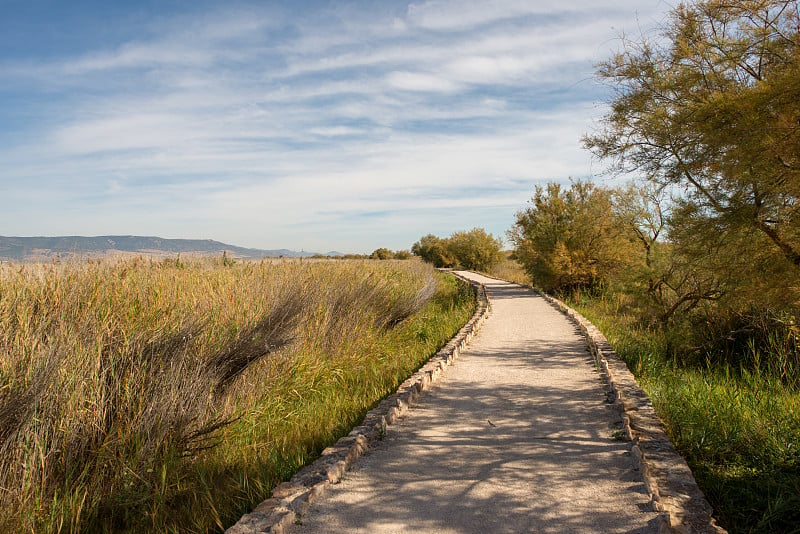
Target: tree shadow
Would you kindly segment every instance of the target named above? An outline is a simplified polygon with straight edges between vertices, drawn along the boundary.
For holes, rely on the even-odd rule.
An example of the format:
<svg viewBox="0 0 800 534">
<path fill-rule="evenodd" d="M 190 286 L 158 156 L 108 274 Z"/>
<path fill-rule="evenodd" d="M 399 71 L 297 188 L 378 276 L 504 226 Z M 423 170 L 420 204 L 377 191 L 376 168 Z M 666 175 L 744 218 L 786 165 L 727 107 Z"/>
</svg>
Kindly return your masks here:
<svg viewBox="0 0 800 534">
<path fill-rule="evenodd" d="M 640 473 L 633 468 L 629 443 L 614 440 L 611 430 L 619 415 L 605 401 L 604 390 L 591 375 L 563 386 L 561 382 L 530 378 L 537 373 L 560 374 L 574 372 L 576 365 L 589 365 L 590 358 L 572 342 L 545 341 L 532 350 L 515 344 L 483 351 L 470 357 L 502 360 L 451 381 L 449 371 L 442 383 L 420 398 L 408 417 L 388 429 L 387 436 L 359 461 L 341 489 L 331 487 L 330 497 L 317 504 L 303 521 L 307 532 L 438 532 L 457 533 L 490 532 L 657 532 L 660 524 L 651 509 Z"/>
</svg>

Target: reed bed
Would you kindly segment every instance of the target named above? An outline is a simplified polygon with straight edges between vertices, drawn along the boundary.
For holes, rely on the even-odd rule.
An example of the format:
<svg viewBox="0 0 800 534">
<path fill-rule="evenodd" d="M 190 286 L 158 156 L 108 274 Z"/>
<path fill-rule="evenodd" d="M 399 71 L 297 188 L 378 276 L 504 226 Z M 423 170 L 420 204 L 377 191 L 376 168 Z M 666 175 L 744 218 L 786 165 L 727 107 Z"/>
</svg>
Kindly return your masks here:
<svg viewBox="0 0 800 534">
<path fill-rule="evenodd" d="M 219 260 L 135 259 L 0 267 L 0 532 L 100 532 L 115 531 L 205 532 L 224 529 L 268 494 L 270 488 L 286 478 L 348 429 L 441 345 L 469 318 L 474 304 L 467 289 L 418 262 L 231 262 L 227 257 Z"/>
</svg>

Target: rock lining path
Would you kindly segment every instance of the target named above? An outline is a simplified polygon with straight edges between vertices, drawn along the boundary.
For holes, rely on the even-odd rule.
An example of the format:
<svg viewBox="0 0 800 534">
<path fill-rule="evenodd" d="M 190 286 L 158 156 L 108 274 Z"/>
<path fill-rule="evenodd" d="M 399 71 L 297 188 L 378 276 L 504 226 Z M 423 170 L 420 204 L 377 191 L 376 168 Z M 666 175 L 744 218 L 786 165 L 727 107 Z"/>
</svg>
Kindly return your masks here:
<svg viewBox="0 0 800 534">
<path fill-rule="evenodd" d="M 372 446 L 340 483 L 331 486 L 287 532 L 439 533 L 566 532 L 658 532 L 660 523 L 652 508 L 641 477 L 630 454 L 630 443 L 615 439 L 619 416 L 607 401 L 606 390 L 581 333 L 572 322 L 530 289 L 466 272 L 459 274 L 485 284 L 493 312 L 475 339 L 434 388 L 422 395 L 402 420 L 388 427 L 384 440 Z"/>
</svg>

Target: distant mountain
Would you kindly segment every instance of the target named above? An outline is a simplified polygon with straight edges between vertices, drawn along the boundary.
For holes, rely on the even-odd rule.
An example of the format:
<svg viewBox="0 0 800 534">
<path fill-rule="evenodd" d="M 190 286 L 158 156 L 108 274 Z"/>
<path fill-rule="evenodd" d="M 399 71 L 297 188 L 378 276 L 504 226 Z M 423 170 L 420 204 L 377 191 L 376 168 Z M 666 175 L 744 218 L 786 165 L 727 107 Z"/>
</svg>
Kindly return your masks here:
<svg viewBox="0 0 800 534">
<path fill-rule="evenodd" d="M 58 256 L 66 258 L 72 256 L 83 257 L 119 253 L 134 253 L 172 255 L 179 254 L 220 255 L 224 252 L 234 257 L 246 259 L 255 259 L 271 257 L 307 257 L 315 255 L 310 252 L 299 252 L 286 249 L 267 250 L 239 247 L 212 240 L 172 239 L 144 236 L 101 236 L 91 237 L 71 236 L 49 237 L 0 237 L 0 260 L 30 261 L 47 259 Z"/>
</svg>

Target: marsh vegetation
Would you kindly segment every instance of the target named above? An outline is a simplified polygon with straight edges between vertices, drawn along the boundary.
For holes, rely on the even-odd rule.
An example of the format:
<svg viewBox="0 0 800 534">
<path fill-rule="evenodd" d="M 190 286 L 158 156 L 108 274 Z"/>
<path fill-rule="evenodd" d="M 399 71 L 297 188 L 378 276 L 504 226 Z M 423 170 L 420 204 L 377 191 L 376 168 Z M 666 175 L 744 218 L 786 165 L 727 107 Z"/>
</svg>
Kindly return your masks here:
<svg viewBox="0 0 800 534">
<path fill-rule="evenodd" d="M 366 411 L 392 390 L 455 333 L 470 316 L 474 305 L 470 290 L 418 261 L 370 261 L 238 262 L 223 260 L 141 260 L 0 266 L 0 532 L 155 531 L 203 532 L 225 528 L 266 497 L 271 489 L 357 423 Z"/>
</svg>

